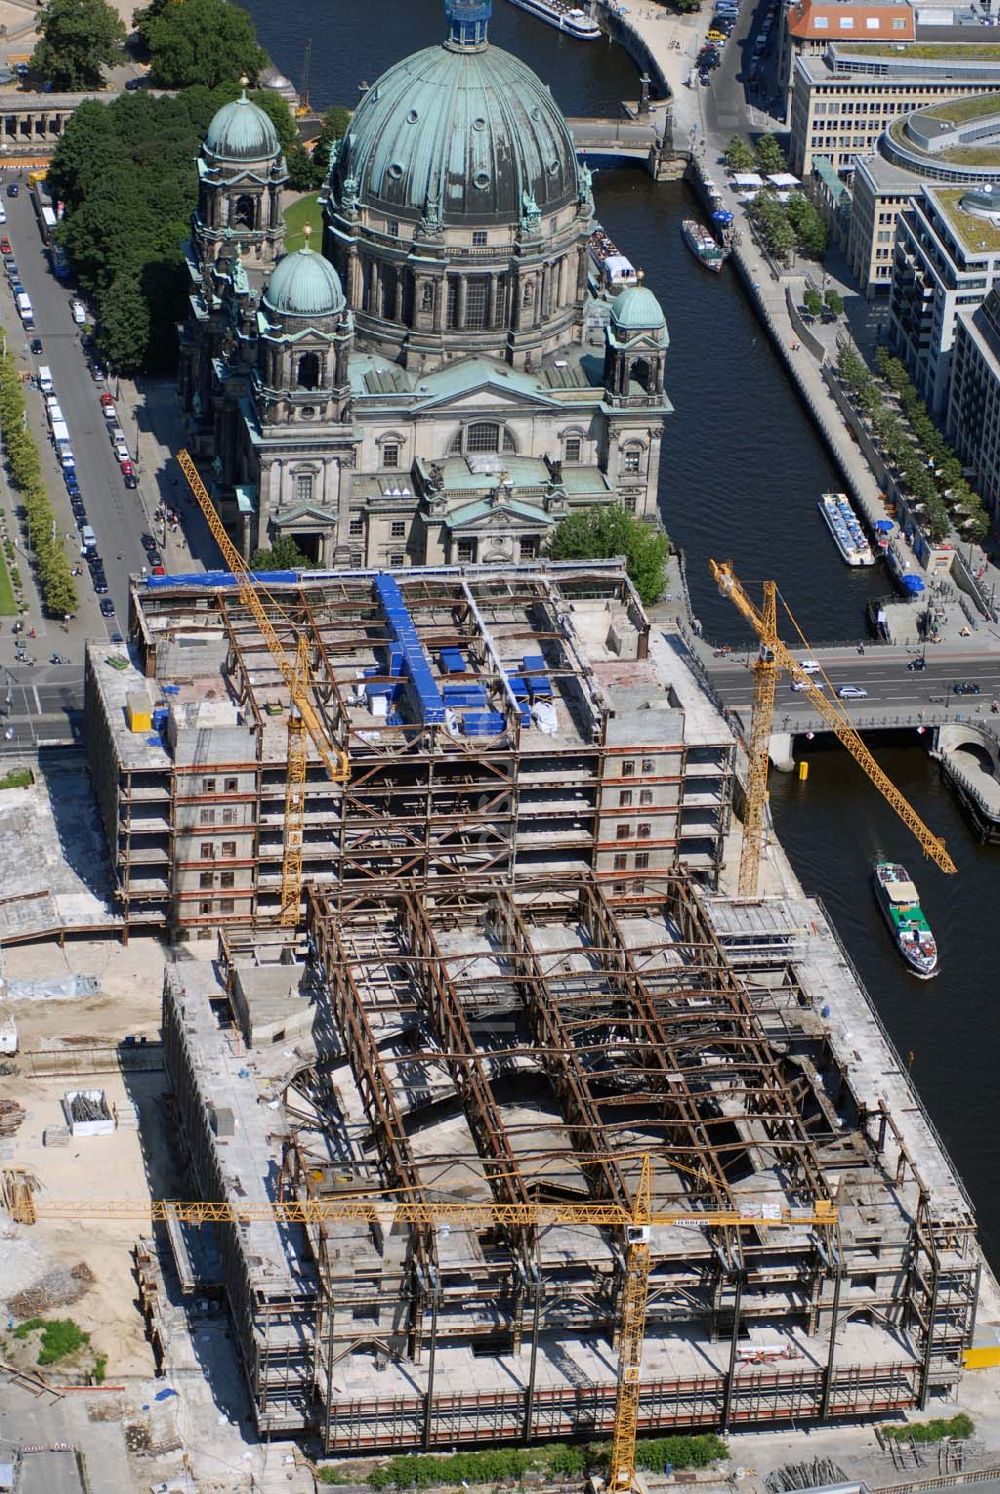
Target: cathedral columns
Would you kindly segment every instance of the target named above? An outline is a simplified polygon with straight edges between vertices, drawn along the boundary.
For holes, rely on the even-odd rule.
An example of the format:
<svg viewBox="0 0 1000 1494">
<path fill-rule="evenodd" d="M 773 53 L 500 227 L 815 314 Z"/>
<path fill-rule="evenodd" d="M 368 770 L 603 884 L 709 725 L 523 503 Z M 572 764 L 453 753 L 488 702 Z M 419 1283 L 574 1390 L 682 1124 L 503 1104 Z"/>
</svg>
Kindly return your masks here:
<svg viewBox="0 0 1000 1494">
<path fill-rule="evenodd" d="M 458 288 L 455 324 L 457 329 L 463 330 L 466 324 L 467 304 L 467 289 L 468 285 L 467 278 L 463 274 L 458 281 Z"/>
</svg>

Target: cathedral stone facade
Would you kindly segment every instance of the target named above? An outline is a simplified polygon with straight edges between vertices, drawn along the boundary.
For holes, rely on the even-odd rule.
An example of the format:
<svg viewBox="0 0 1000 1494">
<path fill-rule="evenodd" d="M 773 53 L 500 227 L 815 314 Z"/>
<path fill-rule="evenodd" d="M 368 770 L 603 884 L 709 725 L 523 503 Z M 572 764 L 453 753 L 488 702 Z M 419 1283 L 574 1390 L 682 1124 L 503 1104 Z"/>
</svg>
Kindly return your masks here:
<svg viewBox="0 0 1000 1494">
<path fill-rule="evenodd" d="M 663 312 L 650 290 L 632 286 L 611 302 L 598 293 L 589 246 L 594 226 L 589 171 L 578 164 L 571 135 L 546 86 L 523 63 L 488 43 L 491 0 L 446 0 L 447 39 L 393 66 L 364 96 L 332 158 L 323 201 L 323 243 L 285 255 L 281 197 L 287 173 L 271 120 L 244 96 L 218 111 L 199 159 L 200 191 L 188 252 L 192 286 L 189 317 L 181 330 L 181 391 L 192 447 L 212 476 L 213 496 L 229 529 L 246 553 L 290 535 L 305 554 L 322 565 L 375 567 L 526 559 L 539 554 L 551 525 L 576 508 L 615 501 L 656 523 L 667 335 Z"/>
</svg>

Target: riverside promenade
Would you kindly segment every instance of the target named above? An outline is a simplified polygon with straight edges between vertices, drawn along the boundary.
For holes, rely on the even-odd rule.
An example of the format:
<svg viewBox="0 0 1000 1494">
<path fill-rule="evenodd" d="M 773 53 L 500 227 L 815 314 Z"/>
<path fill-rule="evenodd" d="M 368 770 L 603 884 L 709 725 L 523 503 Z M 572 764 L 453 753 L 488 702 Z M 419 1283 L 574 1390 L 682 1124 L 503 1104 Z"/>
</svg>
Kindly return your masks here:
<svg viewBox="0 0 1000 1494">
<path fill-rule="evenodd" d="M 602 0 L 603 8 L 626 46 L 628 32 L 636 39 L 630 51 L 636 59 L 648 52 L 671 90 L 671 101 L 653 106 L 669 112 L 674 155 L 688 162 L 687 178 L 700 197 L 706 215 L 719 206 L 733 212 L 736 229 L 730 262 L 756 307 L 771 342 L 839 470 L 843 487 L 870 526 L 887 515 L 883 488 L 830 388 L 839 339 L 849 328 L 842 322 L 827 326 L 804 324 L 798 311 L 808 282 L 834 287 L 847 301 L 858 298 L 856 288 L 831 273 L 831 267 L 805 262 L 792 271 L 778 271 L 754 239 L 744 208 L 728 180 L 723 157 L 734 127 L 745 136 L 757 133 L 736 76 L 726 77 L 723 101 L 712 99 L 712 89 L 688 87 L 687 80 L 704 36 L 706 18 L 699 13 L 680 15 L 646 5 L 623 7 L 614 0 Z M 982 610 L 948 573 L 935 575 L 935 636 L 951 639 L 987 626 Z M 1000 593 L 1000 572 L 963 544 L 962 553 L 968 571 L 976 573 L 983 597 Z M 890 542 L 898 571 L 921 572 L 922 566 L 905 536 L 897 529 Z M 907 607 L 891 620 L 894 638 L 900 643 L 916 641 L 916 618 Z M 746 42 L 745 23 L 728 45 L 732 48 Z"/>
</svg>

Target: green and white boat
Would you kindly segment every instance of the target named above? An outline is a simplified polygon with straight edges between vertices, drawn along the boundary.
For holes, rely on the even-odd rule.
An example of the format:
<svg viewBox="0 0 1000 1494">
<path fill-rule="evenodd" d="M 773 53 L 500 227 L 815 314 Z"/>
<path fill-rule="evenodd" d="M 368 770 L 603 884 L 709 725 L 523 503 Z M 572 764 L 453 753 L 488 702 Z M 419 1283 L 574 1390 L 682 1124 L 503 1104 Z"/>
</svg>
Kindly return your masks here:
<svg viewBox="0 0 1000 1494">
<path fill-rule="evenodd" d="M 903 866 L 897 863 L 881 862 L 875 866 L 875 889 L 878 902 L 900 953 L 912 971 L 921 979 L 929 979 L 937 973 L 938 953 L 935 939 L 920 905 L 917 889 Z"/>
</svg>

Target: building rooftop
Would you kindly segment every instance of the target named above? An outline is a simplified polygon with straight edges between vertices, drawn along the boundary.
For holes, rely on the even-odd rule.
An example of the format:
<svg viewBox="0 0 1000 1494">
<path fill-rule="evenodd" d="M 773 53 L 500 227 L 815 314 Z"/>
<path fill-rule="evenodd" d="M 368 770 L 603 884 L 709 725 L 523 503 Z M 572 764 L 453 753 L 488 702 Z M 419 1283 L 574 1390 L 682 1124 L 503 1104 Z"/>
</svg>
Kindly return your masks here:
<svg viewBox="0 0 1000 1494">
<path fill-rule="evenodd" d="M 915 13 L 911 4 L 890 0 L 879 3 L 854 4 L 836 0 L 799 0 L 787 11 L 787 30 L 795 40 L 829 40 L 849 33 L 859 36 L 870 36 L 875 40 L 890 39 L 896 42 L 912 42 L 916 36 Z"/>
<path fill-rule="evenodd" d="M 1000 91 L 994 94 L 982 94 L 967 98 L 961 98 L 929 106 L 917 112 L 920 116 L 929 120 L 936 119 L 954 124 L 960 124 L 990 116 L 995 114 L 1000 115 Z"/>
<path fill-rule="evenodd" d="M 968 189 L 936 187 L 925 187 L 925 192 L 932 202 L 937 205 L 947 222 L 954 231 L 967 254 L 991 254 L 1000 251 L 1000 214 L 989 216 L 968 212 L 962 204 L 969 195 Z"/>
<path fill-rule="evenodd" d="M 953 180 L 974 182 L 981 178 L 990 180 L 1000 168 L 1000 92 L 991 92 L 972 98 L 962 98 L 920 109 L 892 120 L 878 144 L 879 153 L 893 160 L 916 179 L 937 177 L 944 181 Z"/>
<path fill-rule="evenodd" d="M 899 57 L 901 52 L 904 59 L 917 61 L 970 60 L 986 60 L 1000 65 L 1000 42 L 917 42 L 902 47 L 893 44 L 877 43 L 872 44 L 837 41 L 837 53 L 867 57 Z"/>
<path fill-rule="evenodd" d="M 980 85 L 996 89 L 1000 83 L 1000 42 L 990 46 L 945 48 L 940 55 L 924 56 L 912 45 L 899 46 L 851 44 L 836 40 L 821 54 L 799 53 L 794 60 L 795 71 L 815 84 L 842 84 L 855 87 L 860 81 L 869 79 L 947 86 L 957 93 L 969 93 Z M 939 49 L 929 48 L 930 53 L 937 53 Z"/>
<path fill-rule="evenodd" d="M 687 731 L 716 742 L 731 742 L 730 729 L 697 688 L 683 660 L 654 633 L 618 561 L 404 570 L 393 573 L 277 573 L 268 584 L 272 616 L 296 619 L 310 637 L 328 736 L 358 762 L 412 749 L 461 754 L 472 736 L 478 752 L 540 753 L 592 744 L 621 730 L 621 717 L 679 742 Z M 89 644 L 87 667 L 124 767 L 160 772 L 191 759 L 207 728 L 212 730 L 214 756 L 229 762 L 283 763 L 287 756 L 288 690 L 261 637 L 224 573 L 133 580 L 134 629 L 130 651 L 104 643 Z M 478 459 L 453 458 L 443 463 L 442 481 L 480 483 L 484 493 L 496 492 L 496 475 L 471 471 Z M 152 725 L 133 709 L 137 695 L 145 698 Z M 468 509 L 490 501 L 472 487 Z M 520 503 L 504 498 L 515 524 Z M 509 464 L 522 479 L 520 468 L 526 459 L 512 457 Z M 592 472 L 571 468 L 574 476 L 590 482 Z"/>
</svg>

